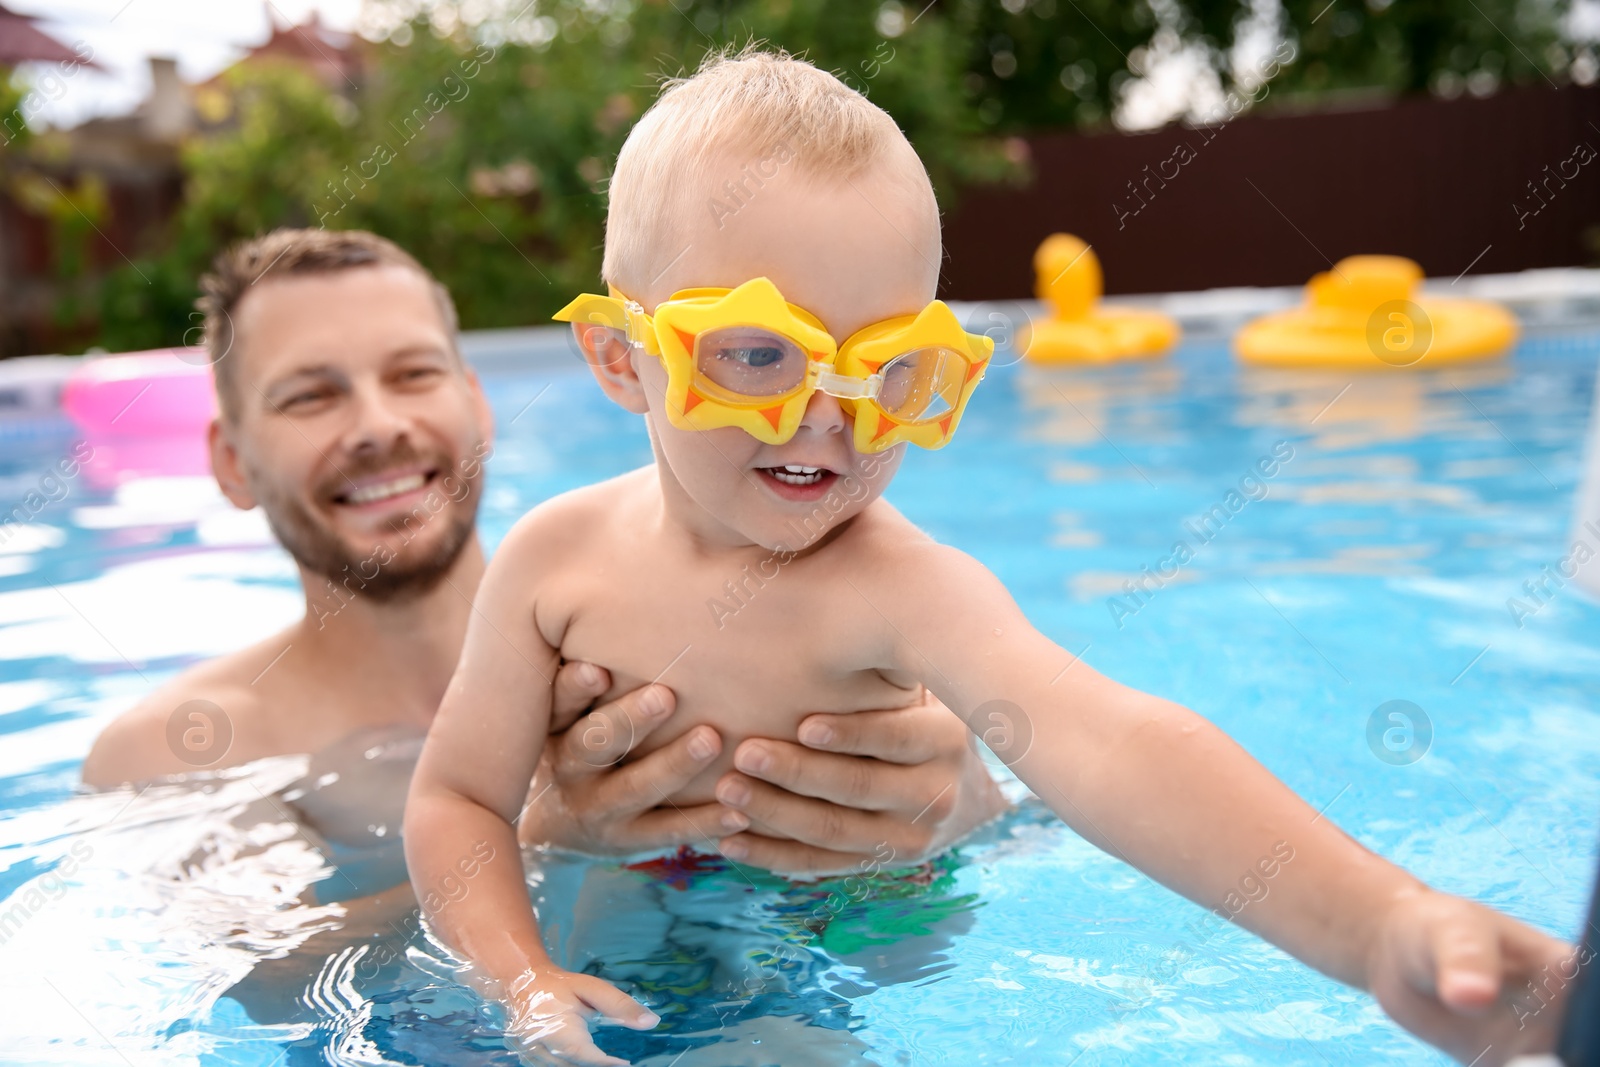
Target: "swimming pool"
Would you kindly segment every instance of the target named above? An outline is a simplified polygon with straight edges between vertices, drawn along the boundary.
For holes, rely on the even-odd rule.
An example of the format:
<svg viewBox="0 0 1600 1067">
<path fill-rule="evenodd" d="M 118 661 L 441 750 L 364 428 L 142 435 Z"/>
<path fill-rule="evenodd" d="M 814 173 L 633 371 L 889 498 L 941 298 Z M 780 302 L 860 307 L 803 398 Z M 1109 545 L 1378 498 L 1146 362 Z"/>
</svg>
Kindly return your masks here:
<svg viewBox="0 0 1600 1067">
<path fill-rule="evenodd" d="M 1357 839 L 1441 887 L 1493 905 L 1560 936 L 1575 932 L 1589 891 L 1600 808 L 1599 607 L 1568 585 L 1517 620 L 1506 603 L 1565 556 L 1600 334 L 1536 336 L 1502 367 L 1379 378 L 1251 372 L 1235 367 L 1221 342 L 1188 342 L 1172 361 L 1081 372 L 997 367 L 948 450 L 911 455 L 888 496 L 918 524 L 988 563 L 1042 630 L 1102 671 L 1200 710 Z M 5 1063 L 512 1063 L 485 1005 L 461 987 L 406 914 L 380 916 L 383 935 L 338 944 L 339 904 L 298 904 L 304 886 L 335 881 L 307 832 L 284 819 L 285 799 L 318 787 L 318 771 L 290 758 L 194 787 L 75 797 L 78 763 L 100 725 L 182 667 L 285 626 L 300 610 L 291 568 L 254 518 L 229 511 L 203 477 L 146 478 L 109 490 L 79 476 L 0 547 L 0 1054 Z M 602 1030 L 608 1051 L 651 1065 L 1082 1063 L 1300 1064 L 1446 1061 L 1387 1022 L 1375 1005 L 1234 928 L 1197 939 L 1191 925 L 1203 912 L 1081 841 L 1035 802 L 1026 804 L 932 867 L 851 884 L 794 885 L 720 864 L 657 864 L 653 874 L 555 856 L 535 878 L 547 925 L 568 959 L 637 990 L 665 1019 L 654 1034 Z M 491 547 L 522 511 L 548 495 L 649 461 L 643 432 L 569 361 L 485 371 L 500 430 L 481 527 Z M 23 500 L 75 443 L 68 427 L 35 428 L 0 442 L 3 500 Z M 340 862 L 381 875 L 388 824 L 379 818 Z"/>
</svg>

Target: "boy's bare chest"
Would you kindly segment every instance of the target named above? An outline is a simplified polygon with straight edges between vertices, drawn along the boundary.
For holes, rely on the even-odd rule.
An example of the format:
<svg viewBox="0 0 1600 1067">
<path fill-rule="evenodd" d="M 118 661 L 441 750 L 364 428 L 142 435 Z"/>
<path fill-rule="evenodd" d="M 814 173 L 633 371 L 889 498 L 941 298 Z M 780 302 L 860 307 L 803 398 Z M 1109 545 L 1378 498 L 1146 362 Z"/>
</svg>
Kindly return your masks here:
<svg viewBox="0 0 1600 1067">
<path fill-rule="evenodd" d="M 741 740 L 755 736 L 794 741 L 800 721 L 814 711 L 840 712 L 902 706 L 919 695 L 890 683 L 878 672 L 864 667 L 872 657 L 848 622 L 860 615 L 840 599 L 854 596 L 848 583 L 826 575 L 823 569 L 765 559 L 737 567 L 692 568 L 641 557 L 597 563 L 569 572 L 559 594 L 568 623 L 559 648 L 564 659 L 594 662 L 612 673 L 612 697 L 654 681 L 670 687 L 677 697 L 677 709 L 670 720 L 642 742 L 634 756 L 646 754 L 704 722 L 720 733 L 724 747 L 716 762 L 672 801 L 682 804 L 711 800 L 716 779 L 732 766 L 732 752 Z"/>
</svg>

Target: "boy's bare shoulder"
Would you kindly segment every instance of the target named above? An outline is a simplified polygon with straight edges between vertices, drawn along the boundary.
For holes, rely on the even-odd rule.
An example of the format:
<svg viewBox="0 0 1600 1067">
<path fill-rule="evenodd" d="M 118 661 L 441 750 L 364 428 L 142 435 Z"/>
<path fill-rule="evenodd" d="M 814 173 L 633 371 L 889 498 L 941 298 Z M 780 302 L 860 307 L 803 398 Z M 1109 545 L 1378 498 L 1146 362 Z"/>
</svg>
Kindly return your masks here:
<svg viewBox="0 0 1600 1067">
<path fill-rule="evenodd" d="M 884 499 L 879 498 L 862 511 L 850 524 L 839 539 L 839 548 L 848 547 L 851 555 L 869 560 L 874 568 L 909 551 L 919 555 L 943 547 L 930 535 L 914 524 Z"/>
<path fill-rule="evenodd" d="M 959 548 L 937 541 L 881 498 L 859 516 L 849 531 L 849 556 L 862 580 L 900 600 L 960 599 L 961 587 L 969 587 L 975 580 L 984 586 L 997 581 L 983 564 Z"/>
<path fill-rule="evenodd" d="M 80 771 L 84 784 L 98 789 L 242 763 L 270 753 L 260 752 L 265 733 L 266 694 L 251 684 L 284 649 L 285 639 L 280 635 L 239 651 L 198 664 L 156 689 L 132 708 L 117 716 L 97 737 Z M 217 744 L 227 744 L 222 752 L 212 751 Z"/>
</svg>

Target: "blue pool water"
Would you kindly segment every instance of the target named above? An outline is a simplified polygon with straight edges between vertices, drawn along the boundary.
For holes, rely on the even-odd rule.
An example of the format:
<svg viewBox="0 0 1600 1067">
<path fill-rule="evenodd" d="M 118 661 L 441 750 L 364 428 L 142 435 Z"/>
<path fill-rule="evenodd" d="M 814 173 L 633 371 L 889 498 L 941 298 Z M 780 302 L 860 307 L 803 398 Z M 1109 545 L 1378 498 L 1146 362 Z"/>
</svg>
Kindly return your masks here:
<svg viewBox="0 0 1600 1067">
<path fill-rule="evenodd" d="M 1358 840 L 1436 884 L 1570 938 L 1589 892 L 1600 813 L 1600 608 L 1569 585 L 1517 624 L 1506 602 L 1566 554 L 1600 335 L 1535 337 L 1507 365 L 1445 374 L 1367 378 L 1242 372 L 1219 344 L 1188 343 L 1172 361 L 1094 371 L 994 370 L 950 449 L 910 455 L 888 497 L 917 523 L 989 564 L 1043 631 L 1102 671 L 1200 710 Z M 74 792 L 82 753 L 108 718 L 185 666 L 285 626 L 299 611 L 292 571 L 253 518 L 229 512 L 203 477 L 161 477 L 99 490 L 80 477 L 0 550 L 0 1061 L 23 1064 L 509 1064 L 493 1013 L 461 986 L 407 913 L 380 915 L 379 934 L 341 942 L 338 927 L 341 895 L 312 835 L 285 814 L 317 770 L 289 758 L 196 784 L 94 796 Z M 1160 1063 L 1251 1065 L 1445 1061 L 1386 1020 L 1373 1003 L 1234 928 L 1197 940 L 1189 926 L 1203 912 L 1078 839 L 1032 801 L 928 869 L 876 877 L 844 894 L 712 864 L 668 878 L 553 856 L 533 880 L 566 959 L 639 991 L 666 1020 L 655 1034 L 603 1031 L 604 1046 L 641 1064 L 690 1065 Z M 482 525 L 491 547 L 521 512 L 551 494 L 649 461 L 641 428 L 603 400 L 574 362 L 485 374 L 501 428 Z M 21 501 L 74 442 L 67 427 L 0 440 L 2 503 Z M 1390 700 L 1421 708 L 1431 729 L 1385 733 Z M 1145 567 L 1171 575 L 1138 599 L 1111 600 Z M 1259 459 L 1290 451 L 1270 478 L 1247 482 Z M 1172 572 L 1180 540 L 1193 556 Z"/>
</svg>

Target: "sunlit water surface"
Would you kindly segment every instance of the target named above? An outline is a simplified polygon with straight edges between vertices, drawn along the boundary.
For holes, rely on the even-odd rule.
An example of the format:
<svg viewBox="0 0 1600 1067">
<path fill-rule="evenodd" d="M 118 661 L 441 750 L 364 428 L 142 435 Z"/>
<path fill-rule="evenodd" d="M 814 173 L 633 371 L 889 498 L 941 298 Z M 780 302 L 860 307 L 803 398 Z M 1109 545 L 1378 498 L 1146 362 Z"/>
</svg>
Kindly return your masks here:
<svg viewBox="0 0 1600 1067">
<path fill-rule="evenodd" d="M 1590 884 L 1600 803 L 1600 609 L 1570 584 L 1534 601 L 1522 586 L 1566 557 L 1600 335 L 1531 339 L 1507 365 L 1457 373 L 1373 378 L 1243 373 L 1218 344 L 1189 344 L 1172 361 L 1086 372 L 995 369 L 948 450 L 910 455 L 889 496 L 913 521 L 990 565 L 1040 629 L 1102 671 L 1200 710 L 1357 839 L 1441 888 L 1493 905 L 1563 937 L 1575 931 Z M 339 753 L 276 760 L 193 783 L 91 796 L 75 791 L 81 754 L 109 718 L 180 669 L 286 626 L 300 610 L 292 571 L 255 516 L 231 512 L 204 477 L 142 478 L 117 486 L 82 475 L 0 549 L 0 1059 L 16 1064 L 511 1064 L 497 1013 L 455 980 L 448 959 L 419 931 L 409 900 L 351 903 L 401 877 L 394 837 L 412 737 L 356 737 Z M 602 1030 L 603 1046 L 638 1063 L 667 1065 L 1056 1063 L 1291 1064 L 1445 1061 L 1387 1021 L 1373 1003 L 1235 928 L 1196 935 L 1203 912 L 1082 841 L 1031 800 L 935 865 L 846 884 L 795 885 L 705 859 L 638 870 L 551 856 L 529 878 L 565 962 L 625 984 L 664 1016 L 655 1033 Z M 642 428 L 603 398 L 575 363 L 485 376 L 501 428 L 481 525 L 491 547 L 523 511 L 550 495 L 649 461 Z M 0 441 L 3 501 L 22 501 L 75 442 L 66 425 Z M 1142 568 L 1170 573 L 1178 541 L 1193 557 L 1138 600 L 1111 601 Z M 1374 710 L 1397 699 L 1423 710 L 1408 732 Z M 1244 480 L 1273 451 L 1293 453 L 1268 479 Z M 1201 540 L 1193 523 L 1219 503 L 1228 513 Z M 1538 610 L 1514 618 L 1508 598 Z"/>
</svg>

